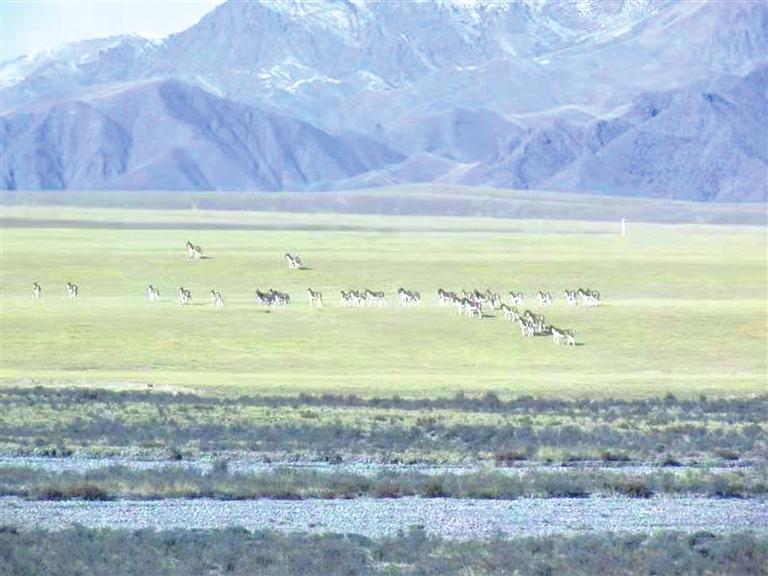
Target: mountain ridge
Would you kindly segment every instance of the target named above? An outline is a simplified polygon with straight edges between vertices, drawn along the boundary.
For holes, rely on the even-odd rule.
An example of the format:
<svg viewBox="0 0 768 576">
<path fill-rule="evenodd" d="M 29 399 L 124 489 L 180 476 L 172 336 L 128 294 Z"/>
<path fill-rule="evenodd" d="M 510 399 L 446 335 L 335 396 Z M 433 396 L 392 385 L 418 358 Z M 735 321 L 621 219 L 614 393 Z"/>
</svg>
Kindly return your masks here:
<svg viewBox="0 0 768 576">
<path fill-rule="evenodd" d="M 112 141 L 91 152 L 108 164 L 84 171 L 94 180 L 80 186 L 204 186 L 212 189 L 242 186 L 248 189 L 320 189 L 420 182 L 436 182 L 712 200 L 767 200 L 765 139 L 753 133 L 768 129 L 764 80 L 758 83 L 768 60 L 768 5 L 746 1 L 729 3 L 650 0 L 601 3 L 442 1 L 408 4 L 340 0 L 309 4 L 290 0 L 265 2 L 225 2 L 186 30 L 158 42 L 130 36 L 81 42 L 35 58 L 1 64 L 4 126 L 55 103 L 82 112 L 81 122 L 97 122 Z M 206 102 L 228 101 L 227 107 L 207 106 L 191 124 L 165 109 L 157 126 L 198 126 L 219 123 L 222 108 L 241 121 L 241 105 L 318 130 L 309 149 L 293 138 L 273 138 L 262 154 L 254 141 L 234 154 L 219 154 L 219 168 L 199 157 L 199 139 L 181 139 L 156 154 L 156 168 L 137 174 L 108 160 L 127 143 L 119 130 L 105 129 L 109 122 L 75 106 L 103 91 L 131 92 L 140 82 L 173 82 L 204 92 Z M 15 128 L 3 129 L 4 162 L 2 186 L 20 186 L 35 161 L 53 172 L 26 178 L 30 186 L 64 183 L 56 163 L 83 153 L 84 147 L 46 163 L 23 157 Z M 674 105 L 658 119 L 639 118 L 640 109 L 668 97 Z M 714 102 L 699 101 L 705 93 L 732 103 L 740 110 L 720 110 Z M 209 135 L 207 142 L 218 154 L 229 145 Z M 694 151 L 705 150 L 713 159 L 704 167 Z M 682 136 L 686 122 L 706 124 Z M 123 170 L 105 181 L 101 171 Z M 306 156 L 310 150 L 320 159 L 313 164 Z M 146 142 L 165 142 L 160 133 Z M 75 134 L 78 126 L 59 123 Z M 299 176 L 307 162 L 315 167 Z M 350 163 L 338 155 L 352 154 Z"/>
<path fill-rule="evenodd" d="M 158 188 L 163 189 L 282 189 L 351 176 L 402 159 L 399 154 L 363 136 L 332 136 L 305 123 L 215 96 L 199 88 L 177 80 L 154 80 L 76 101 L 67 100 L 39 106 L 33 111 L 16 113 L 0 118 L 3 141 L 14 140 L 6 149 L 0 181 L 5 189 L 95 188 L 102 189 Z M 86 134 L 79 130 L 83 125 L 91 128 Z"/>
</svg>

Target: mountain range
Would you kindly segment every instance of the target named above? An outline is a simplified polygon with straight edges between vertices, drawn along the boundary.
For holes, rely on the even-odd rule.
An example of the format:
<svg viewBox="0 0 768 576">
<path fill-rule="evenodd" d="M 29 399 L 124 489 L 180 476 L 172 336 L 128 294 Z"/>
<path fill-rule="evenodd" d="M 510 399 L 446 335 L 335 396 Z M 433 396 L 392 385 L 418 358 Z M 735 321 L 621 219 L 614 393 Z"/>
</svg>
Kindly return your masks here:
<svg viewBox="0 0 768 576">
<path fill-rule="evenodd" d="M 292 0 L 228 1 L 185 31 L 157 41 L 131 36 L 89 40 L 2 63 L 0 74 L 2 163 L 0 185 L 4 189 L 326 190 L 421 182 L 716 201 L 765 201 L 768 197 L 768 4 L 761 2 L 675 2 L 666 0 L 580 1 L 470 1 L 380 2 L 364 0 L 296 1 Z"/>
</svg>

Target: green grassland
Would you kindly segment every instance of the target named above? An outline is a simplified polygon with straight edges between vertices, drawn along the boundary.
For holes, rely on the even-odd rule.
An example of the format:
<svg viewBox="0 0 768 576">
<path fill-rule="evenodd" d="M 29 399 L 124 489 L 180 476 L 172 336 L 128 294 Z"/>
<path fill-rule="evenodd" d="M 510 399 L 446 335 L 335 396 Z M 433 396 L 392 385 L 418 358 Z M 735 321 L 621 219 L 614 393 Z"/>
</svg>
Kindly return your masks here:
<svg viewBox="0 0 768 576">
<path fill-rule="evenodd" d="M 4 207 L 0 248 L 2 332 L 1 382 L 5 385 L 39 384 L 169 388 L 238 393 L 354 393 L 366 396 L 447 396 L 459 392 L 494 391 L 505 397 L 527 394 L 563 397 L 649 397 L 671 392 L 679 396 L 752 394 L 766 391 L 766 235 L 763 227 L 633 224 L 627 237 L 618 235 L 615 223 L 378 216 L 353 216 L 141 211 L 76 208 L 57 213 L 47 208 Z M 533 310 L 536 289 L 552 290 L 556 304 L 544 313 L 553 324 L 575 330 L 580 347 L 556 347 L 549 338 L 526 339 L 499 314 L 479 321 L 458 317 L 451 308 L 438 306 L 436 288 L 522 290 Z M 387 291 L 391 306 L 386 309 L 347 309 L 339 307 L 339 289 L 364 288 Z M 600 290 L 605 304 L 595 309 L 566 307 L 561 290 L 583 286 Z M 272 287 L 292 294 L 289 308 L 269 312 L 254 305 L 253 290 Z M 393 294 L 401 286 L 421 291 L 425 304 L 419 309 L 401 309 Z M 187 262 L 183 245 L 188 239 L 203 246 L 209 259 Z M 288 271 L 281 256 L 287 251 L 301 254 L 309 270 Z M 321 289 L 328 305 L 322 309 L 309 309 L 305 288 Z M 213 310 L 206 297 L 210 288 L 222 291 L 227 306 Z M 194 303 L 186 308 L 177 303 L 177 286 L 191 288 Z M 64 285 L 69 279 L 80 285 L 80 300 L 67 302 Z M 149 282 L 161 289 L 161 303 L 148 303 L 143 292 Z M 44 299 L 35 302 L 30 291 L 33 280 L 43 284 Z M 24 221 L 65 218 L 68 223 L 26 226 Z"/>
</svg>

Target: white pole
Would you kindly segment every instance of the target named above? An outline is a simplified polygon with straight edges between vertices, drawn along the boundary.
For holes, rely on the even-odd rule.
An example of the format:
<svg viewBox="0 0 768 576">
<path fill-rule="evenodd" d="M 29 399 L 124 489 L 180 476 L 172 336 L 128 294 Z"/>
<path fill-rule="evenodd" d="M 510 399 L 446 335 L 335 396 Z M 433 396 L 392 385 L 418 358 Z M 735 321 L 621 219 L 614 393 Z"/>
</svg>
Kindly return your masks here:
<svg viewBox="0 0 768 576">
<path fill-rule="evenodd" d="M 626 220 L 627 219 L 623 218 L 621 220 L 621 230 L 622 236 L 626 236 L 627 231 L 626 228 Z"/>
</svg>

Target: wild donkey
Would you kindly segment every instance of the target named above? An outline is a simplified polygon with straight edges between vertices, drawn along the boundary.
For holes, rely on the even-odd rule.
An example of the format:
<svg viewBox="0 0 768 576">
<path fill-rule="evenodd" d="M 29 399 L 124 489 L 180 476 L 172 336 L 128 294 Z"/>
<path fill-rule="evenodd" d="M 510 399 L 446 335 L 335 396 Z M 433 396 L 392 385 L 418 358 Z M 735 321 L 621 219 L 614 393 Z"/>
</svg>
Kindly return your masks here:
<svg viewBox="0 0 768 576">
<path fill-rule="evenodd" d="M 198 245 L 194 245 L 189 241 L 186 242 L 187 258 L 190 260 L 197 260 L 201 258 L 203 253 L 202 247 Z"/>
<path fill-rule="evenodd" d="M 155 302 L 159 301 L 160 294 L 159 289 L 156 288 L 151 284 L 146 287 L 146 293 L 147 297 L 150 302 Z"/>
<path fill-rule="evenodd" d="M 287 252 L 284 256 L 289 270 L 299 270 L 303 268 L 303 265 L 301 259 L 298 255 L 293 255 Z"/>
</svg>

